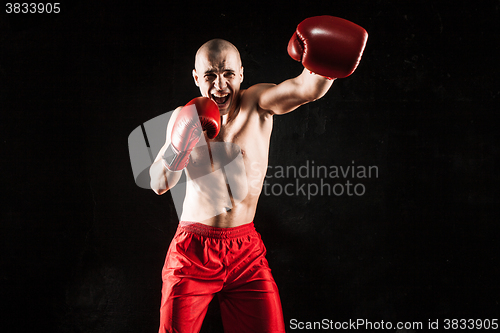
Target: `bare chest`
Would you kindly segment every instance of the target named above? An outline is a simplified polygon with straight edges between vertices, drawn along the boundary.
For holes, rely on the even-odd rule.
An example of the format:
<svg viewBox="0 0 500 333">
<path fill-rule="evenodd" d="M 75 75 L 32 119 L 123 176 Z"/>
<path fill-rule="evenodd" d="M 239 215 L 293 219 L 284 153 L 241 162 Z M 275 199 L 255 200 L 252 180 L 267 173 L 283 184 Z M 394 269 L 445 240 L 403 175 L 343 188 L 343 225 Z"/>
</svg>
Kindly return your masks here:
<svg viewBox="0 0 500 333">
<path fill-rule="evenodd" d="M 267 128 L 257 116 L 253 116 L 239 115 L 237 118 L 223 125 L 217 137 L 210 141 L 205 137 L 200 140 L 200 144 L 194 149 L 191 155 L 191 164 L 199 168 L 210 168 L 214 170 L 226 165 L 237 158 L 241 158 L 246 166 L 255 161 L 264 162 L 267 166 L 267 159 L 269 150 L 270 134 L 271 130 Z"/>
</svg>

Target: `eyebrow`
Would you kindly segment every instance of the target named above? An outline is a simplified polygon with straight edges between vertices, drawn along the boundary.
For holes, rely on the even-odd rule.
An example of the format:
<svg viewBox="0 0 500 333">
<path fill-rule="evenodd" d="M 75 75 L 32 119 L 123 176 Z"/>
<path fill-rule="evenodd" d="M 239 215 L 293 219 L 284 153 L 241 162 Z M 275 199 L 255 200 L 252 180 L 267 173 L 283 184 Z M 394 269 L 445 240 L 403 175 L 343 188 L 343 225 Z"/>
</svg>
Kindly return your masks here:
<svg viewBox="0 0 500 333">
<path fill-rule="evenodd" d="M 210 69 L 206 71 L 205 70 L 205 74 L 210 74 L 215 72 L 219 70 L 215 69 Z M 229 68 L 221 70 L 224 72 L 228 72 L 235 73 L 235 70 L 231 69 L 227 69 Z"/>
</svg>

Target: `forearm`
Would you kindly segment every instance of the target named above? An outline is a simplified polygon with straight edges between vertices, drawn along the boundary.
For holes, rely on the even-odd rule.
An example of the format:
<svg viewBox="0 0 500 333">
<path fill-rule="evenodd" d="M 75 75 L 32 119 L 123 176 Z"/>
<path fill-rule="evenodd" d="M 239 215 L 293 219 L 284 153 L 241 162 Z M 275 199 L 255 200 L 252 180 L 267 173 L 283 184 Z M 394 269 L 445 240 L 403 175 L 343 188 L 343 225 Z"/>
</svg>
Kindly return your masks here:
<svg viewBox="0 0 500 333">
<path fill-rule="evenodd" d="M 327 78 L 313 73 L 308 70 L 305 67 L 301 74 L 296 78 L 298 81 L 296 94 L 301 96 L 307 102 L 311 102 L 316 100 L 324 96 L 333 84 L 334 79 Z"/>
<path fill-rule="evenodd" d="M 151 180 L 150 186 L 156 194 L 160 195 L 166 192 L 175 186 L 181 177 L 182 171 L 171 171 L 165 168 L 160 157 L 151 166 L 149 172 Z"/>
</svg>

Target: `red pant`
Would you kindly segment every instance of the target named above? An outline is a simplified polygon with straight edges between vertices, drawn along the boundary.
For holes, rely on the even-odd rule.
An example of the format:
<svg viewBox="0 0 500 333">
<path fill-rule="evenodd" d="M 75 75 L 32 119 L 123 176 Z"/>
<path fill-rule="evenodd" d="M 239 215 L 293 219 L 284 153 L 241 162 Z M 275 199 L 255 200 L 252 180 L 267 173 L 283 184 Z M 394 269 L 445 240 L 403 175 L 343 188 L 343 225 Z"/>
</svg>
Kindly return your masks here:
<svg viewBox="0 0 500 333">
<path fill-rule="evenodd" d="M 260 236 L 256 231 L 252 223 L 232 228 L 216 228 L 197 223 L 181 222 L 169 248 L 162 274 L 163 279 L 162 298 L 160 312 L 160 333 L 169 332 L 199 332 L 209 304 L 215 293 L 219 293 L 219 301 L 225 333 L 236 332 L 240 333 L 249 332 L 285 332 L 282 310 L 277 287 L 265 256 L 266 250 Z"/>
</svg>

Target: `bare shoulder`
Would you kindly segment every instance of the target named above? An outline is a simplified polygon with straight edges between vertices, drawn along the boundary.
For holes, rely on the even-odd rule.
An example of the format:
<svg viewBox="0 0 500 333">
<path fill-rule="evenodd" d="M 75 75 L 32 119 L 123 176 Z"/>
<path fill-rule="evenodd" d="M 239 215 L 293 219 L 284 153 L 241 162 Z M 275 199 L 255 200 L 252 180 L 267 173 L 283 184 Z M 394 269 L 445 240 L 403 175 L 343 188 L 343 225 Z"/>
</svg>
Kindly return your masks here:
<svg viewBox="0 0 500 333">
<path fill-rule="evenodd" d="M 273 113 L 269 110 L 265 110 L 261 108 L 259 101 L 262 94 L 269 89 L 277 85 L 270 83 L 260 83 L 252 86 L 242 92 L 241 105 L 242 109 L 249 110 L 257 111 L 263 115 L 270 115 Z"/>
<path fill-rule="evenodd" d="M 272 87 L 276 86 L 276 84 L 270 83 L 260 83 L 252 86 L 246 90 L 246 94 L 250 95 L 248 96 L 259 99 L 258 98 L 262 93 L 268 89 L 272 88 Z"/>
</svg>

